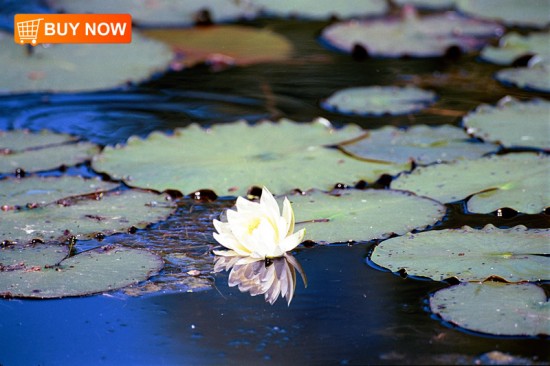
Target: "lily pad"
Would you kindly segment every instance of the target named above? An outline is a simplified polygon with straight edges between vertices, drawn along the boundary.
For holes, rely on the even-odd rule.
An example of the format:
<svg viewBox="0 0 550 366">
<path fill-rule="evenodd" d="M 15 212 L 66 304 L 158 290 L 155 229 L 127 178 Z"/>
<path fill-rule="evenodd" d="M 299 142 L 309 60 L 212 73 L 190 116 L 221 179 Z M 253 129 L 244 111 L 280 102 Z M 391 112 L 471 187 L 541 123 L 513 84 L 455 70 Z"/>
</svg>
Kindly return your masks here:
<svg viewBox="0 0 550 366">
<path fill-rule="evenodd" d="M 406 235 L 388 239 L 378 245 L 371 254 L 371 261 L 393 272 L 404 270 L 408 275 L 426 277 L 439 281 L 454 277 L 461 281 L 482 281 L 493 276 L 499 277 L 509 282 L 550 280 L 550 266 L 550 229 L 528 229 L 522 225 L 507 229 L 499 229 L 491 225 L 487 226 L 480 230 L 470 228 L 438 230 Z"/>
<path fill-rule="evenodd" d="M 76 197 L 72 199 L 65 199 L 60 203 L 54 203 L 30 209 L 0 211 L 0 242 L 6 241 L 20 243 L 26 243 L 36 239 L 43 241 L 65 240 L 68 236 L 74 236 L 78 239 L 89 239 L 98 233 L 109 235 L 118 232 L 124 232 L 133 227 L 142 228 L 151 223 L 164 219 L 176 209 L 165 202 L 165 196 L 149 192 L 132 190 L 110 192 L 93 198 L 85 197 Z"/>
<path fill-rule="evenodd" d="M 502 69 L 495 74 L 495 78 L 500 82 L 504 84 L 510 84 L 523 89 L 543 92 L 550 93 L 550 62 L 541 62 L 530 67 L 510 68 Z"/>
<path fill-rule="evenodd" d="M 386 114 L 395 115 L 406 114 L 416 112 L 423 109 L 434 102 L 438 96 L 433 92 L 424 90 L 411 86 L 404 87 L 384 86 L 371 86 L 369 87 L 358 87 L 343 89 L 336 92 L 328 98 L 321 102 L 321 106 L 326 110 L 344 114 L 355 115 L 382 115 Z"/>
<path fill-rule="evenodd" d="M 42 244 L 29 246 L 9 246 L 0 250 L 0 297 L 20 297 L 45 299 L 87 295 L 119 289 L 142 281 L 159 272 L 163 265 L 161 258 L 145 250 L 121 247 L 107 246 L 84 252 L 68 258 L 68 246 Z"/>
<path fill-rule="evenodd" d="M 456 6 L 458 10 L 476 17 L 480 17 L 488 19 L 501 21 L 507 25 L 534 27 L 542 28 L 550 23 L 550 0 L 522 0 L 521 5 L 515 0 L 486 0 L 482 1 L 476 0 L 456 0 Z"/>
<path fill-rule="evenodd" d="M 550 191 L 547 186 L 550 176 L 550 157 L 528 153 L 521 153 L 487 157 L 474 160 L 465 160 L 444 164 L 440 164 L 417 168 L 411 174 L 403 174 L 392 181 L 391 188 L 412 191 L 418 195 L 430 197 L 441 202 L 452 202 L 472 196 L 467 203 L 468 211 L 476 213 L 489 213 L 501 208 L 511 208 L 517 211 L 529 214 L 537 214 L 545 210 L 550 204 Z"/>
<path fill-rule="evenodd" d="M 73 136 L 62 134 L 56 134 L 51 132 L 45 131 L 34 133 L 24 130 L 13 130 L 11 131 L 0 131 L 0 173 L 12 173 L 17 169 L 22 169 L 26 172 L 46 171 L 64 166 L 69 166 L 81 163 L 87 160 L 90 160 L 93 155 L 99 152 L 99 146 L 88 142 L 78 142 Z"/>
<path fill-rule="evenodd" d="M 80 177 L 73 176 L 53 177 L 43 177 L 34 176 L 21 179 L 11 178 L 0 180 L 0 207 L 18 207 L 42 205 L 55 202 L 64 198 L 107 191 L 116 188 L 119 184 L 107 182 L 96 179 L 84 179 Z"/>
<path fill-rule="evenodd" d="M 216 23 L 221 22 L 229 22 L 252 17 L 257 11 L 249 5 L 247 1 L 219 0 L 184 1 L 162 0 L 147 1 L 141 0 L 90 0 L 86 1 L 60 0 L 48 0 L 55 9 L 70 13 L 130 13 L 134 22 L 143 26 L 189 26 L 196 23 L 202 12 L 208 11 L 210 20 Z"/>
<path fill-rule="evenodd" d="M 374 0 L 355 2 L 347 0 L 335 0 L 328 2 L 313 0 L 303 0 L 299 1 L 289 0 L 280 0 L 276 1 L 266 0 L 253 0 L 252 4 L 260 9 L 262 13 L 273 16 L 288 17 L 296 17 L 312 19 L 328 19 L 332 17 L 347 18 L 361 16 L 377 16 L 385 14 L 388 10 L 388 3 L 384 0 Z"/>
<path fill-rule="evenodd" d="M 438 202 L 402 191 L 369 189 L 364 191 L 358 190 L 342 190 L 329 194 L 318 191 L 309 192 L 304 195 L 288 196 L 295 212 L 296 230 L 306 229 L 305 240 L 311 240 L 318 243 L 333 243 L 355 241 L 367 241 L 389 237 L 393 233 L 400 235 L 417 228 L 423 228 L 434 224 L 444 216 L 446 208 Z"/>
<path fill-rule="evenodd" d="M 146 36 L 165 43 L 173 48 L 176 53 L 180 56 L 176 62 L 183 67 L 190 67 L 202 62 L 218 67 L 230 65 L 247 65 L 260 63 L 282 61 L 288 59 L 291 55 L 293 48 L 292 44 L 284 37 L 267 29 L 259 29 L 247 26 L 227 25 L 219 25 L 215 26 L 197 27 L 186 29 L 150 29 L 142 31 Z"/>
<path fill-rule="evenodd" d="M 550 32 L 537 32 L 524 35 L 515 32 L 511 32 L 507 34 L 500 39 L 498 47 L 488 45 L 481 51 L 480 55 L 484 60 L 501 65 L 510 65 L 518 58 L 529 55 L 535 57 L 545 60 L 550 60 Z"/>
<path fill-rule="evenodd" d="M 169 48 L 162 43 L 140 36 L 136 31 L 132 35 L 132 42 L 127 44 L 55 44 L 48 47 L 34 47 L 31 55 L 27 54 L 27 48 L 13 43 L 13 36 L 7 33 L 0 32 L 0 62 L 6 71 L 0 74 L 0 93 L 49 92 L 76 92 L 109 89 L 126 85 L 130 83 L 138 83 L 148 79 L 153 75 L 169 68 L 173 55 Z"/>
<path fill-rule="evenodd" d="M 430 298 L 430 308 L 432 312 L 440 316 L 443 320 L 472 331 L 502 336 L 537 336 L 550 334 L 550 305 L 544 290 L 539 286 L 527 283 L 517 284 L 510 284 L 495 282 L 484 282 L 482 283 L 463 283 L 437 291 Z"/>
<path fill-rule="evenodd" d="M 485 140 L 499 143 L 506 147 L 531 147 L 543 149 L 550 149 L 550 102 L 542 99 L 536 99 L 529 101 L 521 101 L 509 96 L 500 100 L 496 106 L 482 105 L 466 115 L 463 119 L 463 124 L 467 129 L 468 133 Z"/>
<path fill-rule="evenodd" d="M 374 181 L 384 174 L 395 174 L 408 168 L 410 164 L 402 165 L 372 162 L 362 162 L 348 157 L 336 149 L 324 147 L 362 135 L 363 130 L 355 125 L 347 125 L 341 129 L 333 129 L 326 120 L 319 119 L 311 123 L 298 123 L 288 120 L 282 120 L 276 123 L 265 121 L 252 126 L 243 121 L 215 125 L 208 129 L 204 129 L 197 125 L 175 130 L 173 136 L 154 132 L 146 139 L 130 138 L 126 145 L 105 148 L 101 154 L 95 156 L 92 165 L 96 171 L 103 172 L 132 186 L 164 191 L 170 189 L 187 194 L 203 189 L 212 189 L 219 195 L 245 195 L 252 186 L 266 186 L 274 193 L 284 193 L 297 188 L 304 190 L 311 188 L 331 189 L 336 183 L 353 184 L 361 180 Z"/>
<path fill-rule="evenodd" d="M 473 159 L 498 149 L 497 145 L 485 143 L 476 143 L 468 141 L 468 136 L 463 129 L 449 125 L 445 125 L 434 127 L 423 125 L 416 125 L 405 129 L 401 129 L 391 126 L 369 131 L 368 135 L 361 139 L 342 144 L 340 148 L 347 153 L 359 159 L 391 162 L 396 163 L 404 163 L 408 161 L 413 161 L 418 164 L 428 164 L 436 162 L 446 162 L 461 159 Z"/>
<path fill-rule="evenodd" d="M 370 56 L 393 57 L 407 56 L 418 57 L 435 57 L 444 55 L 449 48 L 454 46 L 459 47 L 464 53 L 479 49 L 492 37 L 498 36 L 503 30 L 501 26 L 495 23 L 463 17 L 454 12 L 420 17 L 413 12 L 405 11 L 403 18 L 392 18 L 361 21 L 353 20 L 345 22 L 336 23 L 327 27 L 322 31 L 321 39 L 331 47 L 344 52 L 353 53 L 358 47 L 362 47 Z"/>
</svg>

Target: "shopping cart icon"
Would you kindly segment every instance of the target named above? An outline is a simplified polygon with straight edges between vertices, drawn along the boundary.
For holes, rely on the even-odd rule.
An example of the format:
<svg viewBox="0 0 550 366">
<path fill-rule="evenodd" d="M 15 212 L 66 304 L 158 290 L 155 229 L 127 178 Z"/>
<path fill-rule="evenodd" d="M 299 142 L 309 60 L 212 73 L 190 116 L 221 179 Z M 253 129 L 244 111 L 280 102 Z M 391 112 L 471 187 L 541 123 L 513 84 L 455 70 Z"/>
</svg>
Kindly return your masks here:
<svg viewBox="0 0 550 366">
<path fill-rule="evenodd" d="M 32 43 L 32 45 L 37 45 L 37 39 L 40 22 L 45 18 L 40 18 L 26 21 L 17 22 L 17 29 L 20 41 L 21 44 L 28 43 Z"/>
</svg>

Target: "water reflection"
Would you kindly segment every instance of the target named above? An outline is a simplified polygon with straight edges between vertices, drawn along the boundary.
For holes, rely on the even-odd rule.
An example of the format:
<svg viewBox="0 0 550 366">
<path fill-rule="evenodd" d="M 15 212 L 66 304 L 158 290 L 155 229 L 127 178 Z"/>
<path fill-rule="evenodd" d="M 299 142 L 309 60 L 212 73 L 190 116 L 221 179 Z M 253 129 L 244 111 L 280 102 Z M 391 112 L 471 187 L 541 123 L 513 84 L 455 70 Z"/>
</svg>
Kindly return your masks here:
<svg viewBox="0 0 550 366">
<path fill-rule="evenodd" d="M 295 257 L 287 253 L 282 257 L 271 259 L 261 260 L 248 257 L 232 257 L 216 256 L 215 260 L 214 269 L 214 273 L 231 270 L 228 281 L 229 286 L 233 287 L 237 286 L 241 292 L 249 292 L 251 296 L 264 295 L 266 301 L 272 304 L 276 301 L 279 295 L 286 299 L 289 306 L 292 300 L 296 286 L 296 270 L 300 273 L 305 287 L 307 287 L 307 279 L 302 267 Z"/>
</svg>

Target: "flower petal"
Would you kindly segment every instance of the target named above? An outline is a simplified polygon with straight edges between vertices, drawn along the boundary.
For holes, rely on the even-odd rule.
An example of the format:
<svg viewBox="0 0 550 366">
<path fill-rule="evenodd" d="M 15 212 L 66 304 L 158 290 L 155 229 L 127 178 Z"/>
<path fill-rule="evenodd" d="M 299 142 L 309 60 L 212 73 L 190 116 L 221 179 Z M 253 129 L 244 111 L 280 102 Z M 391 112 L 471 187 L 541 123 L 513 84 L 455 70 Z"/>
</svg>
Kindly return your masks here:
<svg viewBox="0 0 550 366">
<path fill-rule="evenodd" d="M 299 231 L 293 234 L 286 237 L 280 245 L 280 249 L 281 249 L 283 253 L 293 250 L 295 248 L 302 242 L 305 235 L 305 228 L 304 228 Z"/>
<path fill-rule="evenodd" d="M 286 231 L 286 235 L 290 235 L 294 232 L 295 220 L 293 210 L 291 206 L 290 201 L 285 197 L 283 204 L 283 210 L 282 215 L 285 220 L 287 224 Z"/>
<path fill-rule="evenodd" d="M 260 205 L 265 209 L 267 214 L 273 218 L 279 217 L 280 215 L 279 207 L 277 202 L 274 197 L 269 190 L 265 187 L 263 187 L 261 196 L 260 201 Z"/>
</svg>

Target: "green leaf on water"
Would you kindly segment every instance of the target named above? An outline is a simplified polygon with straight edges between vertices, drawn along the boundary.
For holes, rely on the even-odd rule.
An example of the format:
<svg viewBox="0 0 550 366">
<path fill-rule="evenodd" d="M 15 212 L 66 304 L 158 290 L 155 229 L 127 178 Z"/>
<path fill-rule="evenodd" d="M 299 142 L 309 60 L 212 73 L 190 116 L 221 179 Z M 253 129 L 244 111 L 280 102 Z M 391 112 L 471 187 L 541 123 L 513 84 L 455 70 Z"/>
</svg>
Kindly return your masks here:
<svg viewBox="0 0 550 366">
<path fill-rule="evenodd" d="M 529 147 L 545 149 L 550 149 L 550 102 L 542 99 L 535 99 L 528 101 L 521 101 L 511 97 L 504 97 L 498 102 L 497 106 L 482 105 L 466 115 L 463 119 L 463 124 L 467 129 L 468 133 L 488 141 L 497 142 L 506 147 Z"/>
<path fill-rule="evenodd" d="M 537 27 L 542 28 L 550 23 L 550 0 L 523 0 L 521 4 L 521 10 L 519 9 L 517 0 L 486 0 L 482 1 L 476 0 L 456 0 L 456 5 L 457 9 L 464 13 L 468 14 L 475 17 L 501 21 L 508 25 L 531 27 Z"/>
<path fill-rule="evenodd" d="M 60 204 L 56 202 L 30 209 L 0 211 L 0 242 L 4 241 L 20 243 L 26 243 L 36 239 L 44 241 L 62 241 L 73 235 L 78 239 L 88 239 L 99 233 L 106 235 L 121 232 L 125 232 L 132 227 L 143 228 L 149 224 L 164 219 L 175 211 L 175 207 L 166 202 L 166 196 L 138 190 L 124 190 L 109 192 L 95 197 L 76 197 L 64 199 Z"/>
<path fill-rule="evenodd" d="M 40 244 L 25 246 L 20 245 L 8 246 L 0 249 L 0 297 L 20 297 L 45 299 L 87 295 L 119 289 L 142 281 L 159 272 L 163 265 L 162 259 L 148 251 L 117 246 L 107 246 L 87 251 L 65 259 L 68 253 L 68 246 Z"/>
<path fill-rule="evenodd" d="M 550 265 L 550 229 L 528 229 L 522 225 L 507 229 L 500 229 L 490 225 L 480 230 L 470 228 L 439 230 L 410 234 L 385 240 L 376 247 L 371 255 L 371 261 L 393 272 L 404 270 L 408 275 L 426 277 L 439 281 L 453 277 L 461 281 L 481 281 L 494 276 L 499 277 L 509 282 L 549 280 L 550 276 L 548 269 Z"/>
<path fill-rule="evenodd" d="M 529 153 L 513 153 L 515 154 L 498 155 L 472 160 L 463 160 L 445 164 L 440 164 L 417 168 L 409 174 L 402 174 L 390 183 L 391 188 L 412 191 L 418 195 L 430 197 L 444 203 L 457 201 L 473 195 L 467 202 L 467 207 L 470 212 L 479 213 L 489 213 L 501 208 L 511 208 L 522 213 L 537 214 L 545 210 L 550 204 L 550 192 L 548 185 L 550 174 L 550 160 L 548 156 Z"/>
<path fill-rule="evenodd" d="M 504 84 L 511 84 L 522 89 L 538 91 L 550 93 L 550 60 L 536 64 L 530 67 L 508 68 L 500 70 L 495 74 L 495 78 L 500 82 Z"/>
<path fill-rule="evenodd" d="M 22 169 L 26 172 L 31 172 L 44 171 L 58 168 L 61 166 L 71 166 L 91 159 L 93 155 L 99 152 L 99 146 L 88 142 L 78 142 L 76 138 L 72 136 L 64 134 L 59 134 L 47 131 L 42 131 L 34 133 L 24 130 L 12 130 L 10 131 L 0 131 L 0 173 L 13 173 L 17 169 Z"/>
<path fill-rule="evenodd" d="M 341 144 L 340 148 L 356 158 L 370 160 L 387 161 L 395 163 L 404 163 L 410 161 L 423 165 L 438 162 L 446 162 L 461 159 L 472 159 L 477 158 L 487 153 L 496 151 L 499 146 L 488 143 L 472 143 L 463 129 L 448 125 L 433 127 L 422 125 L 415 125 L 403 130 L 392 126 L 386 126 L 376 130 L 372 130 L 363 138 Z"/>
<path fill-rule="evenodd" d="M 246 195 L 251 186 L 266 186 L 274 193 L 284 193 L 297 188 L 304 190 L 312 188 L 330 189 L 337 183 L 353 184 L 361 180 L 374 182 L 383 174 L 395 174 L 409 168 L 410 164 L 393 164 L 381 162 L 363 162 L 348 157 L 337 149 L 325 147 L 363 135 L 363 130 L 355 125 L 348 125 L 341 129 L 334 129 L 324 120 L 317 120 L 311 123 L 297 123 L 286 119 L 275 123 L 266 121 L 250 126 L 244 121 L 214 125 L 207 130 L 195 125 L 176 130 L 173 135 L 153 133 L 145 139 L 130 138 L 125 145 L 105 148 L 102 153 L 93 158 L 92 166 L 96 171 L 103 172 L 132 186 L 164 191 L 169 189 L 188 194 L 203 189 L 212 189 L 219 195 Z"/>
<path fill-rule="evenodd" d="M 421 228 L 434 224 L 443 217 L 446 211 L 445 207 L 439 203 L 432 200 L 416 196 L 407 192 L 388 190 L 370 190 L 340 190 L 329 194 L 318 191 L 309 192 L 303 195 L 296 195 L 288 196 L 294 210 L 297 230 L 305 228 L 306 232 L 305 240 L 311 240 L 318 243 L 332 243 L 354 241 L 366 241 L 388 237 L 391 233 L 402 234 L 417 228 Z"/>
<path fill-rule="evenodd" d="M 511 32 L 507 34 L 500 39 L 498 47 L 488 45 L 481 51 L 480 55 L 484 60 L 501 65 L 510 65 L 517 59 L 523 56 L 535 56 L 541 59 L 550 60 L 550 47 L 547 45 L 550 44 L 550 32 L 536 32 L 523 35 L 516 32 Z"/>
<path fill-rule="evenodd" d="M 493 282 L 484 282 L 482 283 L 463 283 L 437 291 L 431 296 L 429 301 L 431 311 L 439 316 L 444 320 L 467 330 L 501 336 L 548 336 L 550 332 L 550 304 L 544 289 L 531 283 L 512 284 Z"/>
</svg>

